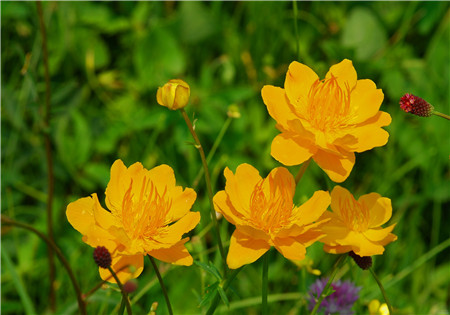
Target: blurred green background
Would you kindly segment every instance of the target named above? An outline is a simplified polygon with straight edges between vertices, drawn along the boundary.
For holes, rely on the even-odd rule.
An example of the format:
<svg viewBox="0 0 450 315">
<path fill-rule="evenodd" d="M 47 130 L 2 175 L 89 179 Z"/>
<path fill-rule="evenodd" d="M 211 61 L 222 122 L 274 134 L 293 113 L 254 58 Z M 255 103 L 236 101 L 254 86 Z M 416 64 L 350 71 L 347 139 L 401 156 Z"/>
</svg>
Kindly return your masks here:
<svg viewBox="0 0 450 315">
<path fill-rule="evenodd" d="M 351 59 L 360 78 L 373 80 L 386 96 L 381 109 L 390 113 L 393 120 L 388 128 L 390 138 L 387 145 L 358 155 L 351 176 L 342 185 L 358 196 L 372 191 L 392 199 L 398 241 L 387 246 L 385 254 L 375 258 L 375 270 L 383 281 L 393 306 L 402 314 L 448 314 L 450 295 L 450 253 L 449 249 L 450 197 L 450 123 L 438 117 L 421 118 L 406 114 L 399 109 L 398 100 L 406 92 L 421 96 L 439 111 L 450 114 L 449 82 L 450 58 L 450 4 L 446 2 L 298 2 L 296 13 L 292 2 L 43 2 L 44 18 L 47 30 L 51 84 L 51 121 L 50 132 L 54 150 L 55 188 L 54 208 L 55 238 L 74 270 L 84 293 L 100 281 L 92 256 L 92 248 L 81 242 L 81 235 L 66 221 L 65 210 L 67 203 L 96 192 L 102 201 L 112 163 L 119 158 L 128 166 L 139 160 L 148 168 L 167 163 L 173 167 L 179 184 L 191 187 L 202 164 L 181 115 L 156 105 L 156 89 L 171 78 L 182 78 L 191 85 L 191 102 L 186 112 L 196 120 L 196 129 L 207 153 L 227 119 L 228 105 L 237 104 L 242 118 L 233 120 L 211 163 L 214 191 L 224 188 L 223 169 L 227 166 L 234 170 L 240 163 L 251 163 L 264 175 L 279 164 L 270 155 L 271 141 L 278 132 L 260 96 L 261 87 L 268 84 L 282 86 L 289 63 L 295 60 L 307 64 L 323 78 L 330 66 L 346 58 Z M 45 98 L 45 86 L 41 36 L 35 2 L 7 2 L 1 1 L 1 212 L 5 215 L 45 231 L 47 176 L 42 112 Z M 1 314 L 42 313 L 47 311 L 48 269 L 46 245 L 30 232 L 2 227 Z M 298 314 L 306 312 L 303 294 L 316 278 L 272 250 L 269 272 L 269 294 L 278 294 L 279 300 L 269 304 L 272 314 Z M 175 314 L 199 314 L 203 286 L 214 282 L 214 277 L 202 275 L 200 267 L 174 267 L 163 263 L 159 266 L 164 272 Z M 261 266 L 259 261 L 246 267 L 238 276 L 229 295 L 232 310 L 220 309 L 226 314 L 259 314 Z M 135 314 L 147 314 L 153 301 L 159 301 L 158 315 L 167 312 L 154 272 L 146 259 L 144 273 L 138 278 L 139 288 L 132 296 Z M 373 277 L 348 262 L 337 275 L 363 288 L 354 310 L 359 314 L 368 313 L 367 304 L 373 299 L 383 300 Z M 332 189 L 334 185 L 315 164 L 311 163 L 297 192 L 296 203 L 303 201 L 319 189 Z M 57 260 L 58 314 L 77 313 L 77 303 L 68 277 Z M 120 300 L 120 294 L 111 288 L 96 292 L 88 306 L 89 314 L 110 314 Z M 337 256 L 323 253 L 320 243 L 307 249 L 315 267 L 327 275 Z M 198 234 L 208 223 L 208 205 L 204 183 L 200 182 L 194 210 L 203 212 L 202 222 L 193 235 Z M 196 261 L 205 247 L 194 238 L 189 247 Z M 228 240 L 234 228 L 222 220 L 223 240 Z M 219 264 L 217 250 L 213 250 L 208 259 Z M 214 245 L 211 235 L 207 234 L 207 245 Z M 298 24 L 298 37 L 293 26 L 296 17 Z M 299 167 L 291 167 L 294 175 Z"/>
</svg>

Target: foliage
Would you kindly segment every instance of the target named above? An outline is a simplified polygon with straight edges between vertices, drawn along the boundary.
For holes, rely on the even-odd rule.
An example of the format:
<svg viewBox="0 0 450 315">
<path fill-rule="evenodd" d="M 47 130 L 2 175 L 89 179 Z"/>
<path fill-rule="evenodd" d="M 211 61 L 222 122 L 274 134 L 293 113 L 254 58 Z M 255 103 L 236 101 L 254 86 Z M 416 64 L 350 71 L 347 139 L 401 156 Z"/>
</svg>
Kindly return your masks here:
<svg viewBox="0 0 450 315">
<path fill-rule="evenodd" d="M 42 110 L 45 97 L 44 71 L 37 10 L 34 2 L 1 2 L 1 142 L 1 212 L 45 232 L 46 217 L 47 169 L 43 133 L 51 132 L 55 168 L 54 230 L 56 242 L 70 262 L 84 293 L 100 281 L 91 248 L 81 242 L 80 235 L 68 223 L 65 214 L 66 204 L 97 191 L 100 201 L 109 178 L 110 165 L 119 157 L 128 166 L 139 160 L 147 169 L 166 163 L 174 169 L 178 185 L 190 187 L 202 165 L 181 115 L 156 104 L 157 87 L 174 78 L 182 78 L 191 86 L 191 103 L 185 110 L 196 120 L 196 129 L 208 153 L 226 120 L 228 105 L 237 103 L 242 118 L 233 120 L 210 164 L 214 191 L 224 188 L 223 170 L 227 165 L 233 172 L 240 163 L 251 163 L 265 176 L 278 164 L 270 155 L 270 144 L 278 132 L 261 99 L 261 87 L 268 84 L 282 87 L 289 62 L 296 60 L 308 65 L 323 77 L 330 66 L 347 58 L 352 60 L 360 78 L 370 78 L 385 92 L 382 110 L 392 115 L 392 124 L 386 128 L 390 135 L 387 145 L 358 155 L 354 169 L 343 185 L 357 197 L 372 191 L 391 199 L 398 240 L 387 247 L 383 256 L 375 257 L 374 266 L 396 308 L 405 313 L 440 313 L 447 309 L 450 260 L 449 246 L 437 246 L 447 241 L 450 203 L 448 122 L 436 117 L 420 118 L 399 111 L 398 100 L 406 92 L 421 96 L 441 112 L 449 113 L 450 53 L 450 4 L 445 2 L 299 2 L 297 15 L 299 52 L 294 27 L 295 13 L 291 2 L 43 2 L 47 31 L 52 95 L 51 125 L 49 130 L 43 130 Z M 1 311 L 5 314 L 45 312 L 49 285 L 46 245 L 35 236 L 22 230 L 2 227 Z M 220 260 L 213 239 L 195 237 L 205 229 L 208 221 L 202 220 L 194 232 L 189 250 L 204 266 L 178 267 L 160 264 L 175 313 L 201 312 L 199 305 L 207 287 L 217 281 L 216 277 L 204 271 L 210 260 L 217 266 Z M 279 255 L 271 255 L 269 273 L 269 305 L 280 314 L 306 312 L 306 301 L 302 296 L 317 278 Z M 244 268 L 232 285 L 233 293 L 228 292 L 230 310 L 246 313 L 258 312 L 260 289 L 260 272 L 262 265 L 260 261 Z M 159 303 L 158 313 L 166 313 L 163 296 L 151 267 L 138 278 L 139 289 L 130 296 L 136 314 L 148 313 L 154 300 Z M 366 312 L 371 299 L 383 299 L 371 275 L 347 265 L 338 274 L 362 287 L 355 312 Z M 293 200 L 300 205 L 318 189 L 332 189 L 334 185 L 315 164 L 311 163 Z M 76 312 L 77 306 L 68 277 L 57 261 L 58 313 L 71 314 Z M 96 291 L 88 306 L 89 313 L 110 314 L 118 303 L 119 293 L 110 289 Z M 317 244 L 307 248 L 316 268 L 327 274 L 335 259 Z M 208 201 L 202 180 L 197 188 L 198 198 L 192 209 L 208 217 Z M 234 227 L 221 220 L 223 240 L 229 240 Z M 290 167 L 294 175 L 299 167 Z M 226 306 L 217 310 L 227 312 Z"/>
</svg>

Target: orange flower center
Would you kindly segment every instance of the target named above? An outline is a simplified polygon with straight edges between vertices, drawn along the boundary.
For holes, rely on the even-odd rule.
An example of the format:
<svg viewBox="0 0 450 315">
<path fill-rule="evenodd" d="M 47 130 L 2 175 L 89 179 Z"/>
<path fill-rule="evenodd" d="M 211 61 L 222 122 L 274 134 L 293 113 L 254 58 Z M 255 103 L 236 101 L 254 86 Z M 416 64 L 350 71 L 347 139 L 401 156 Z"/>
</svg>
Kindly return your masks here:
<svg viewBox="0 0 450 315">
<path fill-rule="evenodd" d="M 161 228 L 169 224 L 168 217 L 167 215 L 172 203 L 165 198 L 166 191 L 165 189 L 161 196 L 152 182 L 144 177 L 141 187 L 139 195 L 132 194 L 133 180 L 131 181 L 130 185 L 123 198 L 121 218 L 124 228 L 128 236 L 132 239 L 152 240 L 155 235 L 161 234 L 162 230 Z"/>
<path fill-rule="evenodd" d="M 250 216 L 249 221 L 250 225 L 267 233 L 273 233 L 290 224 L 290 220 L 293 204 L 288 202 L 290 199 L 287 191 L 275 188 L 275 191 L 271 192 L 269 197 L 267 197 L 263 190 L 264 179 L 256 185 L 254 190 L 252 193 L 250 203 Z"/>
<path fill-rule="evenodd" d="M 350 100 L 350 89 L 347 82 L 344 91 L 339 85 L 336 78 L 332 74 L 331 77 L 322 81 L 318 80 L 311 86 L 307 103 L 305 117 L 315 129 L 325 132 L 328 132 L 340 129 L 347 126 L 349 120 L 351 115 Z"/>
<path fill-rule="evenodd" d="M 352 197 L 345 200 L 341 202 L 340 207 L 341 218 L 345 223 L 349 229 L 358 232 L 363 232 L 368 230 L 369 216 L 369 212 L 367 208 L 363 205 L 359 203 Z"/>
</svg>

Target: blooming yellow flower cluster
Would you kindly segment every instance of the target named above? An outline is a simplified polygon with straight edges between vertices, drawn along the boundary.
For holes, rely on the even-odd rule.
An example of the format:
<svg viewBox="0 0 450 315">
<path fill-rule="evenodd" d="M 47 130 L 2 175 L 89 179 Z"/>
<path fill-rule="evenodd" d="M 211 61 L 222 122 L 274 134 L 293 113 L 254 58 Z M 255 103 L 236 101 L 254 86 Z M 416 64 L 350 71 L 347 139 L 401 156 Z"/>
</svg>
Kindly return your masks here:
<svg viewBox="0 0 450 315">
<path fill-rule="evenodd" d="M 296 187 L 295 179 L 285 167 L 274 168 L 265 179 L 250 164 L 240 164 L 234 173 L 227 167 L 224 172 L 226 183 L 225 189 L 217 192 L 213 199 L 215 210 L 236 227 L 231 237 L 227 260 L 228 268 L 235 269 L 255 261 L 272 247 L 288 259 L 301 260 L 305 258 L 306 248 L 317 241 L 323 242 L 325 251 L 331 253 L 353 252 L 360 256 L 382 255 L 385 245 L 397 239 L 392 232 L 395 224 L 385 228 L 380 227 L 392 216 L 391 200 L 373 192 L 357 199 L 345 188 L 337 186 L 330 192 L 318 190 L 301 206 L 296 206 L 293 199 Z M 355 152 L 362 152 L 386 144 L 389 134 L 381 128 L 390 124 L 390 115 L 379 110 L 384 95 L 371 80 L 359 80 L 350 60 L 344 60 L 339 64 L 332 66 L 322 81 L 308 66 L 295 62 L 290 64 L 284 87 L 263 86 L 262 97 L 269 113 L 277 122 L 276 126 L 281 132 L 272 142 L 271 155 L 286 166 L 302 164 L 312 158 L 334 182 L 343 182 L 349 175 L 355 162 Z M 106 189 L 106 210 L 101 205 L 96 194 L 73 202 L 67 206 L 67 219 L 83 236 L 82 240 L 91 246 L 105 246 L 111 253 L 113 267 L 122 282 L 143 272 L 143 255 L 149 255 L 163 261 L 180 265 L 192 265 L 193 259 L 184 245 L 189 239 L 182 236 L 196 227 L 201 215 L 190 210 L 197 196 L 193 189 L 176 186 L 174 172 L 168 165 L 162 165 L 147 171 L 139 162 L 127 167 L 118 159 L 112 166 L 110 181 Z M 177 78 L 157 90 L 157 103 L 173 110 L 183 108 L 189 102 L 190 86 Z M 108 270 L 100 269 L 102 279 L 108 279 Z M 123 267 L 128 265 L 136 266 L 133 271 Z"/>
</svg>

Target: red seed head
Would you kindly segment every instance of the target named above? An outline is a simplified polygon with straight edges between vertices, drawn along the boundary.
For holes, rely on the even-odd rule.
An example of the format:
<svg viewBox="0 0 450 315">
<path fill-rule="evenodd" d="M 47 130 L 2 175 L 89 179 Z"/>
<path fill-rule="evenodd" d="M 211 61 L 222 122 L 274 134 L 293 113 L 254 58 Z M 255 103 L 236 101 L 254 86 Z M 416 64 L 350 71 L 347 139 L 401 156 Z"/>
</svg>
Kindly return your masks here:
<svg viewBox="0 0 450 315">
<path fill-rule="evenodd" d="M 132 293 L 132 292 L 136 291 L 136 290 L 138 286 L 137 282 L 135 280 L 131 279 L 132 280 L 128 280 L 123 286 L 124 291 L 128 293 Z"/>
<path fill-rule="evenodd" d="M 400 102 L 400 108 L 406 112 L 409 113 L 422 117 L 427 117 L 431 116 L 434 109 L 434 107 L 423 99 L 414 95 L 408 93 L 401 97 Z"/>
<path fill-rule="evenodd" d="M 111 256 L 107 248 L 103 246 L 99 246 L 95 248 L 93 255 L 94 260 L 97 265 L 102 268 L 107 268 L 111 266 L 111 262 L 112 262 Z"/>
<path fill-rule="evenodd" d="M 370 256 L 360 256 L 356 254 L 352 251 L 350 251 L 348 255 L 353 258 L 353 259 L 358 266 L 362 269 L 365 270 L 369 269 L 372 265 L 372 257 Z"/>
</svg>

